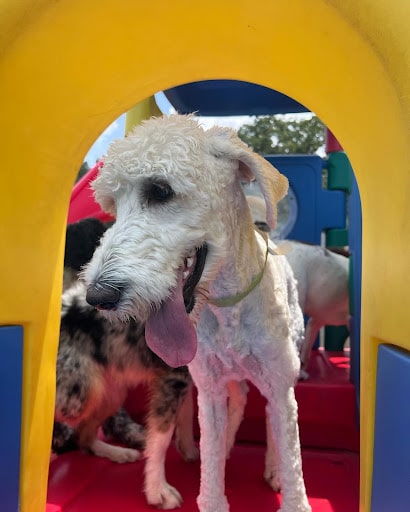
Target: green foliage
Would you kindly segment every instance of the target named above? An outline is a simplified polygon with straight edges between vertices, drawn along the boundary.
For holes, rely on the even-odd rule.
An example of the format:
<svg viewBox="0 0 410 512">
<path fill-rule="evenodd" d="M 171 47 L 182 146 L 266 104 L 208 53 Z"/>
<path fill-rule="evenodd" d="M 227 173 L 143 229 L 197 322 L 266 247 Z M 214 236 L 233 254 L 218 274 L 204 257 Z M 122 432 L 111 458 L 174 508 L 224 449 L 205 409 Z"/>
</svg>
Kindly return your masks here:
<svg viewBox="0 0 410 512">
<path fill-rule="evenodd" d="M 318 117 L 314 116 L 309 119 L 300 119 L 286 120 L 277 116 L 262 116 L 255 118 L 253 123 L 243 125 L 238 131 L 239 137 L 251 147 L 256 152 L 262 154 L 314 154 L 318 149 L 324 145 L 325 135 L 325 127 Z"/>
<path fill-rule="evenodd" d="M 90 168 L 87 161 L 84 161 L 81 166 L 77 176 L 75 182 L 78 182 L 90 169 Z"/>
</svg>

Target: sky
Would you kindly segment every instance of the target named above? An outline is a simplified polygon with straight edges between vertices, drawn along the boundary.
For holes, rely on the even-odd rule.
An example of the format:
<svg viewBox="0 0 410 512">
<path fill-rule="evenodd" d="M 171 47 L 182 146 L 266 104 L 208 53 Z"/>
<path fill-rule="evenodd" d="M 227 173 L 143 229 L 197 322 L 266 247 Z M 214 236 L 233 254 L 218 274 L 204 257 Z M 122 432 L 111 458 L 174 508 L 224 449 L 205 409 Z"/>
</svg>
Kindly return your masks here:
<svg viewBox="0 0 410 512">
<path fill-rule="evenodd" d="M 85 159 L 91 167 L 104 155 L 110 143 L 114 140 L 124 137 L 125 127 L 125 114 L 123 114 L 106 128 L 99 138 L 94 143 L 86 155 Z M 254 118 L 250 116 L 234 116 L 218 117 L 198 117 L 200 124 L 206 129 L 215 125 L 231 127 L 231 128 L 238 129 L 244 124 L 248 123 Z M 163 93 L 161 92 L 155 95 L 158 106 L 164 114 L 169 114 L 175 111 Z M 294 118 L 309 117 L 313 114 L 308 113 L 306 114 L 295 114 L 291 116 Z"/>
<path fill-rule="evenodd" d="M 125 114 L 123 114 L 106 128 L 99 138 L 94 143 L 86 155 L 85 159 L 91 167 L 105 154 L 105 152 L 110 144 L 113 140 L 124 137 L 125 127 Z M 238 129 L 244 124 L 251 120 L 251 116 L 231 116 L 229 117 L 199 117 L 201 125 L 206 129 L 217 124 L 221 126 L 226 126 Z M 163 93 L 159 93 L 155 95 L 156 101 L 161 111 L 165 114 L 169 114 L 175 111 L 172 106 L 168 101 Z"/>
<path fill-rule="evenodd" d="M 102 156 L 103 156 L 107 148 L 112 141 L 123 137 L 125 128 L 125 114 L 121 116 L 108 126 L 92 146 L 86 155 L 85 159 L 91 168 Z"/>
</svg>

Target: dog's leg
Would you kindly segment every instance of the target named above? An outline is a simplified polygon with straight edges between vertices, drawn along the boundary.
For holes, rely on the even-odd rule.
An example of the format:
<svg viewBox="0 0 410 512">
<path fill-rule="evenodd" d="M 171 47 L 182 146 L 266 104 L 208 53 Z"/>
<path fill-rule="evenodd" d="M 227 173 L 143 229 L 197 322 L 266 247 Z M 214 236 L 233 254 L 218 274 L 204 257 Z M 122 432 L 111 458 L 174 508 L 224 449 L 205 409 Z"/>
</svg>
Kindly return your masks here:
<svg viewBox="0 0 410 512">
<path fill-rule="evenodd" d="M 199 420 L 201 433 L 200 442 L 201 464 L 201 473 L 200 492 L 197 501 L 200 512 L 228 512 L 229 506 L 224 492 L 225 472 L 226 429 L 227 425 L 227 395 L 226 388 L 209 389 L 210 385 L 209 381 L 203 386 L 198 386 L 198 400 Z"/>
<path fill-rule="evenodd" d="M 77 450 L 79 449 L 78 438 L 76 430 L 64 423 L 54 421 L 53 429 L 52 444 L 52 451 L 57 454 L 61 454 L 70 451 Z"/>
<path fill-rule="evenodd" d="M 106 437 L 114 439 L 129 448 L 143 449 L 145 446 L 145 431 L 143 427 L 135 422 L 129 415 L 125 409 L 121 407 L 114 416 L 113 415 L 106 419 L 102 425 L 102 429 Z"/>
<path fill-rule="evenodd" d="M 139 451 L 134 449 L 111 445 L 97 438 L 97 434 L 99 426 L 102 423 L 101 418 L 97 417 L 93 419 L 88 419 L 81 424 L 78 429 L 79 445 L 82 450 L 89 451 L 95 455 L 100 457 L 107 458 L 112 461 L 118 463 L 124 463 L 133 462 L 139 459 L 141 455 Z"/>
<path fill-rule="evenodd" d="M 310 358 L 314 343 L 319 331 L 323 324 L 314 318 L 310 317 L 306 325 L 305 334 L 305 340 L 302 346 L 300 357 L 301 361 L 301 368 L 299 376 L 300 380 L 306 380 L 309 376 L 307 370 Z"/>
<path fill-rule="evenodd" d="M 193 417 L 194 413 L 193 394 L 193 387 L 191 382 L 188 388 L 187 393 L 181 404 L 177 418 L 175 437 L 176 446 L 183 459 L 187 461 L 193 461 L 198 459 L 199 455 L 199 451 L 195 443 L 193 433 Z"/>
<path fill-rule="evenodd" d="M 242 421 L 247 399 L 247 394 L 249 390 L 248 386 L 245 380 L 243 381 L 230 381 L 227 386 L 229 399 L 228 402 L 228 421 L 227 432 L 226 453 L 226 457 L 229 458 L 232 449 L 234 445 L 237 432 Z"/>
<path fill-rule="evenodd" d="M 179 507 L 183 501 L 179 492 L 167 482 L 165 472 L 165 459 L 167 450 L 171 442 L 175 427 L 177 414 L 189 386 L 187 370 L 185 374 L 172 374 L 164 378 L 159 378 L 152 382 L 152 392 L 147 420 L 145 479 L 145 484 L 144 488 L 146 497 L 148 503 L 162 509 L 171 509 Z"/>
<path fill-rule="evenodd" d="M 145 481 L 144 490 L 148 504 L 157 506 L 162 509 L 173 509 L 179 507 L 182 503 L 182 498 L 179 492 L 167 482 L 165 472 L 165 459 L 166 453 L 171 441 L 174 430 L 174 424 L 164 431 L 160 431 L 150 426 L 148 427 L 146 448 Z"/>
<path fill-rule="evenodd" d="M 280 478 L 276 445 L 274 440 L 273 431 L 270 422 L 268 409 L 266 412 L 266 434 L 267 444 L 265 456 L 265 466 L 264 477 L 269 486 L 276 492 L 279 492 L 281 487 L 280 482 Z"/>
<path fill-rule="evenodd" d="M 140 459 L 141 455 L 139 451 L 134 449 L 111 445 L 103 441 L 96 438 L 89 446 L 89 449 L 94 455 L 107 458 L 112 461 L 118 463 L 127 463 L 134 462 Z"/>
<path fill-rule="evenodd" d="M 302 471 L 300 446 L 297 419 L 297 405 L 294 392 L 294 387 L 287 388 L 289 389 L 270 390 L 270 400 L 267 405 L 267 411 L 270 423 L 272 427 L 275 440 L 277 442 L 279 466 L 282 495 L 282 505 L 279 512 L 311 512 L 311 508 L 307 500 Z"/>
<path fill-rule="evenodd" d="M 139 451 L 128 448 L 124 448 L 121 446 L 114 446 L 98 439 L 97 436 L 98 429 L 102 422 L 102 419 L 97 415 L 92 419 L 89 418 L 78 426 L 78 443 L 81 449 L 90 452 L 98 457 L 104 457 L 119 464 L 123 464 L 127 462 L 134 462 L 142 457 Z"/>
</svg>

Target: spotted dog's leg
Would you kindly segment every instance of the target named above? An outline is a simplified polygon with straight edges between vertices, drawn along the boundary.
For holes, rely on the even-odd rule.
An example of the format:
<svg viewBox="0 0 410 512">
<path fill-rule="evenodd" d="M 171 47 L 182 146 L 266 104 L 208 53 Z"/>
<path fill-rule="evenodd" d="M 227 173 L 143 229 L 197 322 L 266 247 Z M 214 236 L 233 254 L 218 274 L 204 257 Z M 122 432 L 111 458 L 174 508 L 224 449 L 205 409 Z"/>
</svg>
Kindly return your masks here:
<svg viewBox="0 0 410 512">
<path fill-rule="evenodd" d="M 186 396 L 182 401 L 177 418 L 175 436 L 176 446 L 183 459 L 187 461 L 193 461 L 198 459 L 199 455 L 199 451 L 195 443 L 193 433 L 193 418 L 194 414 L 193 393 L 193 387 L 192 382 L 188 384 Z"/>
<path fill-rule="evenodd" d="M 182 401 L 186 395 L 188 384 L 187 375 L 180 375 L 176 372 L 152 381 L 152 392 L 147 420 L 145 479 L 145 484 L 144 488 L 146 497 L 148 503 L 162 509 L 171 509 L 179 507 L 183 501 L 179 492 L 167 482 L 165 472 L 165 457 L 175 429 L 176 419 Z"/>
<path fill-rule="evenodd" d="M 104 421 L 102 427 L 104 434 L 107 438 L 111 438 L 128 447 L 129 448 L 143 449 L 145 446 L 145 429 L 131 418 L 125 409 L 121 407 L 115 415 L 111 416 Z"/>
<path fill-rule="evenodd" d="M 69 451 L 78 450 L 79 448 L 78 441 L 78 437 L 75 429 L 67 425 L 67 424 L 55 421 L 53 426 L 52 447 L 52 451 L 57 454 L 62 454 Z"/>
<path fill-rule="evenodd" d="M 134 462 L 140 459 L 141 455 L 139 451 L 134 449 L 117 446 L 109 444 L 99 439 L 95 439 L 89 446 L 89 450 L 95 455 L 100 457 L 107 458 L 112 461 L 118 463 L 125 463 Z"/>
<path fill-rule="evenodd" d="M 134 449 L 111 445 L 98 439 L 97 436 L 98 429 L 101 424 L 101 419 L 96 416 L 92 420 L 89 418 L 78 426 L 79 447 L 84 451 L 88 451 L 99 457 L 107 458 L 112 461 L 118 463 L 124 463 L 133 462 L 139 459 L 141 455 L 139 451 Z"/>
</svg>

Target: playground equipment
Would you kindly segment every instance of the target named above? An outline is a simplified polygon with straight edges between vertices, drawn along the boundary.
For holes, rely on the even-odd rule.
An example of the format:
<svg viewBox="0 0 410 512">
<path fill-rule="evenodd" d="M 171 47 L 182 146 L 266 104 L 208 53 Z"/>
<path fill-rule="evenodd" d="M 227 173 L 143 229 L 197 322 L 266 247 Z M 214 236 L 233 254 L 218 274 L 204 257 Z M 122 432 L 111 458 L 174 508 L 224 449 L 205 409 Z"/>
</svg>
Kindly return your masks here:
<svg viewBox="0 0 410 512">
<path fill-rule="evenodd" d="M 408 251 L 410 234 L 407 206 L 409 185 L 410 43 L 408 2 L 324 0 L 265 1 L 185 2 L 89 0 L 86 4 L 79 0 L 22 0 L 18 2 L 3 0 L 0 4 L 0 81 L 2 160 L 1 238 L 2 242 L 1 265 L 2 301 L 0 309 L 0 325 L 15 326 L 9 356 L 11 362 L 23 343 L 23 396 L 19 493 L 22 512 L 44 512 L 55 381 L 54 367 L 58 329 L 65 225 L 72 183 L 85 153 L 104 128 L 123 111 L 157 91 L 201 79 L 228 78 L 258 83 L 287 94 L 312 110 L 332 129 L 348 154 L 355 171 L 362 200 L 363 226 L 363 264 L 361 332 L 361 511 L 379 512 L 393 495 L 396 511 L 407 510 L 409 495 L 408 443 L 395 443 L 383 466 L 383 485 L 372 485 L 373 474 L 378 477 L 377 457 L 397 424 L 408 430 L 407 396 L 402 387 L 389 387 L 384 362 L 391 368 L 390 375 L 408 375 L 410 340 L 407 318 L 409 307 Z M 16 500 L 16 474 L 9 462 L 19 456 L 9 443 L 9 457 L 1 458 L 1 495 Z M 6 407 L 2 397 L 11 398 L 22 377 L 17 364 L 7 383 L 2 381 L 1 408 Z M 397 404 L 394 415 L 380 419 L 377 413 L 387 399 L 379 394 L 383 391 Z M 18 415 L 5 416 L 4 422 L 18 422 Z M 9 334 L 0 328 L 0 347 Z M 8 431 L 19 435 L 18 423 Z M 379 421 L 387 422 L 388 429 L 381 428 Z"/>
</svg>

